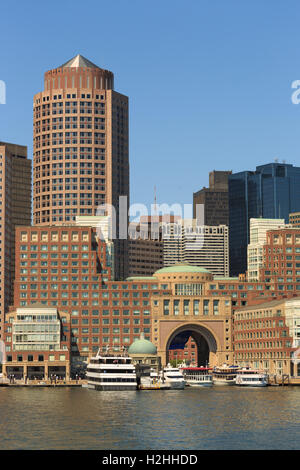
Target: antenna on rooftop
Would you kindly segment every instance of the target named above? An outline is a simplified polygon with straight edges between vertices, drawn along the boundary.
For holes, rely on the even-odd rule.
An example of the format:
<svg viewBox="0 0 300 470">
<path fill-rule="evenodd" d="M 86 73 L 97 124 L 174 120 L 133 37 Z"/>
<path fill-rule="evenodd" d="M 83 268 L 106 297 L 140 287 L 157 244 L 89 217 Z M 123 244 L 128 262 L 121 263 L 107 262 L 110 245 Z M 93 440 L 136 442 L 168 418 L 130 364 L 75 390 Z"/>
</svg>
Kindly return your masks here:
<svg viewBox="0 0 300 470">
<path fill-rule="evenodd" d="M 154 186 L 154 215 L 158 214 L 157 213 L 157 205 L 156 190 L 156 186 Z"/>
</svg>

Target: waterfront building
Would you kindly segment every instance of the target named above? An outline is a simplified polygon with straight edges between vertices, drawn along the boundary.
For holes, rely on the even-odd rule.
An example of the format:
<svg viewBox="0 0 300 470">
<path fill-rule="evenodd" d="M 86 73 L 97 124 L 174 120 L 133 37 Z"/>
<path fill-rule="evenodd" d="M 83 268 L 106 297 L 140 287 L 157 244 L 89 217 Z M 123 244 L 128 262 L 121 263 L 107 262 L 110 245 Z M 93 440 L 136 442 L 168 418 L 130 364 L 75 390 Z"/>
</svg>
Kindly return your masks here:
<svg viewBox="0 0 300 470">
<path fill-rule="evenodd" d="M 191 335 L 197 344 L 197 365 L 203 365 L 210 364 L 210 366 L 233 361 L 231 309 L 231 295 L 210 296 L 208 288 L 210 283 L 213 279 L 213 275 L 205 268 L 181 264 L 160 269 L 154 274 L 159 283 L 169 289 L 169 293 L 158 294 L 152 297 L 152 334 L 153 342 L 164 364 L 169 362 L 169 350 L 183 349 Z"/>
<path fill-rule="evenodd" d="M 44 90 L 34 95 L 33 112 L 34 135 L 33 158 L 33 224 L 38 225 L 49 225 L 75 221 L 76 216 L 85 215 L 96 215 L 98 207 L 105 204 L 113 206 L 115 212 L 117 236 L 119 229 L 119 204 L 121 196 L 124 208 L 123 214 L 125 228 L 128 221 L 127 217 L 129 204 L 128 108 L 128 97 L 114 90 L 114 76 L 112 72 L 102 69 L 79 54 L 66 63 L 45 73 L 44 80 Z M 115 243 L 115 279 L 124 279 L 128 276 L 127 240 L 118 238 Z M 101 215 L 111 215 L 106 208 Z"/>
<path fill-rule="evenodd" d="M 257 166 L 255 171 L 245 171 L 229 175 L 228 181 L 229 199 L 229 241 L 230 263 L 230 276 L 236 276 L 247 271 L 247 246 L 250 240 L 250 218 L 260 218 L 273 219 L 283 218 L 288 225 L 289 221 L 289 214 L 300 209 L 300 167 L 295 167 L 290 164 L 273 163 L 264 165 Z"/>
<path fill-rule="evenodd" d="M 103 282 L 110 280 L 110 267 L 105 265 L 107 257 L 105 243 L 96 239 L 96 228 L 80 226 L 35 226 L 31 227 L 16 227 L 16 268 L 14 302 L 14 308 L 25 307 L 38 302 L 45 306 L 60 308 L 70 314 L 72 339 L 71 345 L 72 369 L 76 370 L 78 366 L 83 365 L 90 351 L 94 353 L 99 346 L 99 321 L 97 308 L 99 304 L 99 291 Z"/>
<path fill-rule="evenodd" d="M 30 225 L 31 221 L 31 160 L 27 158 L 27 147 L 10 143 L 0 142 L 0 250 L 1 254 L 0 259 L 0 340 L 3 339 L 3 335 L 5 315 L 9 307 L 13 302 L 13 285 L 15 269 L 14 257 L 15 255 L 15 227 L 18 225 Z"/>
<path fill-rule="evenodd" d="M 123 346 L 128 346 L 144 332 L 146 339 L 151 339 L 151 321 L 150 296 L 153 289 L 157 290 L 158 286 L 155 278 L 140 278 L 129 281 L 118 282 L 111 280 L 111 268 L 106 265 L 107 249 L 105 242 L 98 238 L 96 228 L 88 226 L 51 226 L 18 227 L 16 231 L 16 270 L 14 308 L 23 307 L 36 302 L 63 310 L 70 314 L 71 322 L 71 370 L 75 371 L 83 367 L 89 356 L 96 353 L 100 347 L 103 351 L 109 344 L 116 352 Z"/>
<path fill-rule="evenodd" d="M 110 268 L 110 279 L 115 281 L 115 261 L 114 244 L 112 234 L 112 224 L 110 216 L 76 216 L 75 222 L 77 226 L 93 227 L 96 231 L 96 237 L 101 240 L 105 242 L 106 250 L 106 256 L 105 265 Z"/>
<path fill-rule="evenodd" d="M 277 228 L 284 227 L 285 223 L 284 219 L 276 219 L 250 218 L 250 243 L 248 244 L 247 255 L 247 279 L 250 281 L 260 280 L 260 269 L 263 265 L 263 246 L 266 242 L 266 235 L 269 230 Z"/>
<path fill-rule="evenodd" d="M 224 225 L 217 226 L 217 227 L 198 225 L 196 219 L 182 219 L 174 223 L 166 224 L 164 228 L 163 245 L 164 267 L 180 263 L 184 263 L 197 266 L 201 266 L 207 269 L 215 275 L 225 276 L 229 276 L 229 250 L 228 227 Z"/>
<path fill-rule="evenodd" d="M 8 378 L 13 375 L 15 379 L 43 379 L 47 380 L 55 376 L 66 379 L 70 378 L 70 352 L 71 347 L 70 338 L 70 316 L 67 312 L 59 310 L 55 307 L 51 307 L 36 303 L 24 307 L 18 308 L 7 313 L 5 342 L 6 346 L 3 364 L 3 374 Z"/>
<path fill-rule="evenodd" d="M 300 345 L 300 297 L 296 297 L 289 299 L 283 299 L 237 309 L 234 313 L 234 336 L 235 364 L 242 367 L 249 366 L 250 368 L 266 370 L 268 374 L 279 376 L 286 374 L 292 377 L 300 377 L 300 361 L 294 360 L 294 354 Z"/>
<path fill-rule="evenodd" d="M 300 291 L 300 229 L 288 227 L 267 232 L 267 237 L 265 245 L 263 247 L 263 266 L 260 271 L 260 278 L 265 284 L 268 290 L 279 293 L 290 293 L 294 295 L 299 295 Z"/>
<path fill-rule="evenodd" d="M 208 226 L 228 225 L 229 221 L 228 204 L 228 178 L 232 171 L 213 171 L 209 173 L 209 188 L 202 188 L 200 191 L 193 193 L 193 218 L 197 219 L 197 205 L 204 205 L 204 219 L 201 223 Z"/>
<path fill-rule="evenodd" d="M 297 278 L 283 283 L 273 282 L 273 270 L 266 280 L 249 282 L 242 275 L 235 278 L 214 275 L 205 268 L 186 264 L 174 265 L 160 269 L 151 276 L 138 276 L 128 278 L 124 281 L 111 280 L 111 268 L 107 264 L 107 248 L 105 242 L 97 236 L 97 228 L 83 225 L 16 227 L 16 272 L 13 310 L 40 305 L 46 308 L 56 308 L 59 313 L 64 312 L 70 316 L 70 372 L 72 376 L 83 371 L 87 360 L 99 350 L 104 352 L 107 346 L 116 352 L 140 339 L 141 332 L 155 346 L 162 365 L 166 365 L 170 359 L 183 353 L 184 358 L 200 365 L 210 365 L 233 361 L 233 313 L 236 309 L 295 295 L 298 291 Z M 12 347 L 11 326 L 8 322 L 5 326 L 6 345 Z M 296 250 L 300 244 L 300 236 L 296 237 L 297 230 L 290 229 L 294 236 L 295 252 L 294 259 L 296 271 Z M 292 291 L 288 285 L 293 285 Z"/>
</svg>

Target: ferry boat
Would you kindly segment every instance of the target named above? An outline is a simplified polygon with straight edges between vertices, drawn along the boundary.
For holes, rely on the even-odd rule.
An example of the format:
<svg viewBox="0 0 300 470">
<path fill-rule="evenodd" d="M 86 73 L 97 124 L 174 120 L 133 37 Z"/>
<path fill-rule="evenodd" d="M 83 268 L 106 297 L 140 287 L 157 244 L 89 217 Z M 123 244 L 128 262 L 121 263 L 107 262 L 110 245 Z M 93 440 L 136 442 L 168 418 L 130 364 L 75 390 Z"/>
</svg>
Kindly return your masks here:
<svg viewBox="0 0 300 470">
<path fill-rule="evenodd" d="M 213 369 L 206 367 L 183 367 L 180 369 L 182 372 L 187 386 L 197 387 L 200 386 L 210 386 L 214 383 L 213 382 L 212 374 L 209 372 Z"/>
<path fill-rule="evenodd" d="M 162 380 L 167 384 L 170 385 L 171 389 L 184 389 L 185 387 L 186 382 L 181 371 L 177 368 L 173 367 L 169 364 L 162 370 L 161 376 Z"/>
<path fill-rule="evenodd" d="M 235 385 L 238 366 L 229 366 L 225 364 L 223 364 L 223 365 L 219 367 L 215 367 L 212 372 L 213 382 L 213 384 L 218 385 Z"/>
<path fill-rule="evenodd" d="M 268 385 L 268 375 L 265 373 L 261 371 L 248 368 L 243 368 L 238 371 L 238 372 L 236 376 L 236 385 L 243 386 L 259 387 L 263 387 Z"/>
<path fill-rule="evenodd" d="M 122 390 L 137 390 L 137 380 L 135 367 L 132 363 L 132 358 L 128 356 L 125 350 L 120 354 L 111 354 L 108 347 L 105 353 L 101 354 L 99 349 L 95 357 L 91 358 L 87 367 L 86 375 L 88 388 L 105 391 Z"/>
</svg>

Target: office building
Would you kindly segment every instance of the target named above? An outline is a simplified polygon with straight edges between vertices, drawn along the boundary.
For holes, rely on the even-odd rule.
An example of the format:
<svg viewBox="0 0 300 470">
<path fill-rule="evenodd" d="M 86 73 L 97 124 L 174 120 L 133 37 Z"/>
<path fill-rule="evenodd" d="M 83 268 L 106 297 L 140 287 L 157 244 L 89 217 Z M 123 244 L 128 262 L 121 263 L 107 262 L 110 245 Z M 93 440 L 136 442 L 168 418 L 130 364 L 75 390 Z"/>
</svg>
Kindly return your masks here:
<svg viewBox="0 0 300 470">
<path fill-rule="evenodd" d="M 228 209 L 228 178 L 232 171 L 213 171 L 209 173 L 209 188 L 203 188 L 199 191 L 193 194 L 193 219 L 197 218 L 197 205 L 204 205 L 204 219 L 201 223 L 208 226 L 228 225 L 229 220 Z"/>
<path fill-rule="evenodd" d="M 142 276 L 152 276 L 153 273 L 164 266 L 164 242 L 163 238 L 164 228 L 168 223 L 173 222 L 180 219 L 180 217 L 168 214 L 163 215 L 141 216 L 139 222 L 131 222 L 129 226 L 129 239 L 128 243 L 129 253 L 129 277 Z"/>
<path fill-rule="evenodd" d="M 38 225 L 58 224 L 75 221 L 76 216 L 115 215 L 117 239 L 115 245 L 116 260 L 115 273 L 117 279 L 127 278 L 127 241 L 119 237 L 119 205 L 121 197 L 123 223 L 126 231 L 128 221 L 129 191 L 128 119 L 128 97 L 114 90 L 114 76 L 112 72 L 102 69 L 82 56 L 78 55 L 61 66 L 46 72 L 44 78 L 44 90 L 34 96 L 33 110 L 34 120 L 33 181 L 33 224 Z M 113 214 L 106 208 L 101 215 L 97 209 L 105 204 L 113 206 Z"/>
<path fill-rule="evenodd" d="M 258 219 L 250 218 L 250 242 L 248 246 L 247 255 L 247 279 L 250 281 L 260 281 L 260 270 L 263 266 L 263 247 L 266 242 L 267 235 L 267 231 L 278 228 L 281 228 L 285 226 L 285 222 L 284 219 L 264 219 L 262 218 Z"/>
<path fill-rule="evenodd" d="M 166 224 L 163 240 L 164 267 L 171 266 L 175 264 L 182 263 L 203 267 L 207 269 L 216 276 L 228 276 L 229 272 L 228 227 L 224 225 L 214 227 L 210 226 L 197 226 L 197 219 L 182 219 L 175 223 Z"/>
<path fill-rule="evenodd" d="M 27 147 L 19 145 L 4 142 L 0 142 L 0 238 L 0 339 L 2 338 L 5 315 L 9 307 L 13 302 L 13 286 L 15 271 L 15 227 L 19 225 L 30 225 L 31 221 L 31 160 L 27 158 Z"/>
<path fill-rule="evenodd" d="M 287 224 L 289 223 L 289 214 L 300 209 L 300 167 L 295 167 L 290 164 L 272 163 L 256 167 L 256 171 L 245 171 L 230 175 L 228 180 L 229 184 L 229 240 L 230 262 L 230 272 L 231 276 L 236 276 L 241 273 L 245 273 L 247 269 L 247 246 L 250 240 L 250 218 L 284 219 Z"/>
</svg>

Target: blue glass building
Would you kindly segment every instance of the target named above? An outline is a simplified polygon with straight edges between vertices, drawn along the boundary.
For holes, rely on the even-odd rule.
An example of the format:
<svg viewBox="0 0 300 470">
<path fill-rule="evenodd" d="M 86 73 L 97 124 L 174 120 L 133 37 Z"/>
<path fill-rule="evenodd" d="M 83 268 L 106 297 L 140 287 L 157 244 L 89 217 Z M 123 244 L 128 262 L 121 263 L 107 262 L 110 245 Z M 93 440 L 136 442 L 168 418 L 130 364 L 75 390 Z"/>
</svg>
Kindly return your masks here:
<svg viewBox="0 0 300 470">
<path fill-rule="evenodd" d="M 230 267 L 230 276 L 236 276 L 247 271 L 247 246 L 249 242 L 249 222 L 250 218 L 284 218 L 286 223 L 289 223 L 289 213 L 300 211 L 300 167 L 295 167 L 290 164 L 276 163 L 272 163 L 256 167 L 256 171 L 246 171 L 229 175 L 228 181 L 229 201 L 229 245 Z"/>
</svg>

